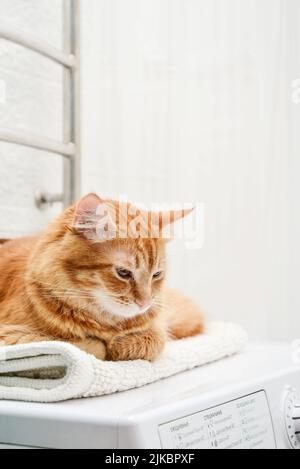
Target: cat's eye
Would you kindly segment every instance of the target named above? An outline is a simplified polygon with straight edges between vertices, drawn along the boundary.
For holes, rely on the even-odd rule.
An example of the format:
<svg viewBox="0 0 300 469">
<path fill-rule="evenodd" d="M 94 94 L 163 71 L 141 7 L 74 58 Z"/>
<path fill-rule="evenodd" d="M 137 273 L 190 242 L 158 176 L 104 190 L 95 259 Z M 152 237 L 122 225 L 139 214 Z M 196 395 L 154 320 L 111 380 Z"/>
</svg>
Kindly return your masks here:
<svg viewBox="0 0 300 469">
<path fill-rule="evenodd" d="M 126 269 L 118 268 L 120 269 L 116 269 L 117 274 L 120 278 L 125 280 L 129 280 L 133 278 L 133 276 L 132 272 Z"/>
<path fill-rule="evenodd" d="M 153 275 L 154 280 L 155 279 L 157 279 L 161 277 L 163 273 L 162 271 L 159 271 L 157 272 Z"/>
</svg>

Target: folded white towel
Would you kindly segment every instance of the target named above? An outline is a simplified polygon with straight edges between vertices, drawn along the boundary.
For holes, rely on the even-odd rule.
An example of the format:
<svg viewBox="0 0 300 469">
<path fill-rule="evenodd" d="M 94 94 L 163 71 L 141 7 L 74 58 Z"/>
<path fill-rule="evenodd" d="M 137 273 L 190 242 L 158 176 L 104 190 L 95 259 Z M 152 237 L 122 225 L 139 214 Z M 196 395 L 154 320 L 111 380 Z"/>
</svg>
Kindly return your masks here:
<svg viewBox="0 0 300 469">
<path fill-rule="evenodd" d="M 158 360 L 152 363 L 143 360 L 127 362 L 109 362 L 101 361 L 69 344 L 58 342 L 48 342 L 27 344 L 0 348 L 0 399 L 36 402 L 57 402 L 75 398 L 101 396 L 142 386 L 198 366 L 204 365 L 232 355 L 242 350 L 247 343 L 247 335 L 241 327 L 231 324 L 213 323 L 208 326 L 206 333 L 195 337 L 168 343 L 164 352 Z"/>
</svg>

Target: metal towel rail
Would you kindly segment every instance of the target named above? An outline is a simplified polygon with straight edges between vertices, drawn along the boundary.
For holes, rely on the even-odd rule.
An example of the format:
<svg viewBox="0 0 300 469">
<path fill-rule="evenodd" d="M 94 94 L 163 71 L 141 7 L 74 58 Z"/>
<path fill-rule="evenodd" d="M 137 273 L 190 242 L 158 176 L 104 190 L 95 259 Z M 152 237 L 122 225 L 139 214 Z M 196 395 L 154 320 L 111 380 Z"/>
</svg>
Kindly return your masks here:
<svg viewBox="0 0 300 469">
<path fill-rule="evenodd" d="M 80 188 L 80 176 L 79 172 L 80 158 L 80 131 L 79 126 L 80 106 L 79 60 L 80 24 L 80 0 L 63 0 L 64 28 L 64 52 L 41 40 L 22 31 L 13 31 L 6 25 L 0 23 L 0 38 L 13 42 L 46 57 L 64 67 L 64 143 L 43 137 L 0 127 L 0 141 L 25 146 L 60 155 L 64 158 L 64 183 L 63 194 L 48 194 L 38 190 L 36 194 L 36 202 L 39 207 L 49 203 L 62 202 L 66 206 L 70 204 L 79 196 Z"/>
</svg>

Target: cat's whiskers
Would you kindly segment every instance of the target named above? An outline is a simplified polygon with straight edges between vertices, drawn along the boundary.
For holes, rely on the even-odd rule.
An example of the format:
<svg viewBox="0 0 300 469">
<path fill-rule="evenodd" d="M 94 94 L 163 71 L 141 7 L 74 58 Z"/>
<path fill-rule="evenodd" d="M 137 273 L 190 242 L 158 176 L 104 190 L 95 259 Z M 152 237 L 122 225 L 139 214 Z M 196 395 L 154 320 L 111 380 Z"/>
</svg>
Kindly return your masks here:
<svg viewBox="0 0 300 469">
<path fill-rule="evenodd" d="M 81 301 L 85 300 L 85 304 L 86 302 L 86 300 L 91 300 L 91 298 L 90 297 L 86 297 L 74 296 L 60 294 L 58 295 L 47 295 L 45 294 L 40 296 L 46 299 L 58 302 L 63 302 L 66 300 L 74 300 Z"/>
<path fill-rule="evenodd" d="M 169 308 L 169 304 L 166 302 L 162 300 L 154 300 L 153 302 L 153 306 L 156 307 L 163 309 L 164 308 Z"/>
<path fill-rule="evenodd" d="M 91 294 L 87 291 L 74 288 L 66 288 L 62 289 L 57 288 L 59 284 L 54 283 L 50 283 L 46 282 L 38 281 L 38 284 L 45 287 L 49 289 L 47 293 L 51 294 L 51 292 L 59 294 L 67 294 L 85 297 L 91 298 Z"/>
<path fill-rule="evenodd" d="M 121 301 L 120 296 L 116 295 L 118 294 L 109 293 L 108 296 L 109 300 L 113 301 L 113 302 L 122 306 L 129 306 L 133 303 L 128 300 L 122 300 Z"/>
</svg>

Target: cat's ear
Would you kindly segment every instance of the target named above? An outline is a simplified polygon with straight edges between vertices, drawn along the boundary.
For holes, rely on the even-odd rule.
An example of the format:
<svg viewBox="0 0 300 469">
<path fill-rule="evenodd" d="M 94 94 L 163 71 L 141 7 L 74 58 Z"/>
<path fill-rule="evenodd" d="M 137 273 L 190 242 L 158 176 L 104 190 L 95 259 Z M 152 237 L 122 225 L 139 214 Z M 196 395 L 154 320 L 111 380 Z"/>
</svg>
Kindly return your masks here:
<svg viewBox="0 0 300 469">
<path fill-rule="evenodd" d="M 152 237 L 157 238 L 162 238 L 166 240 L 173 238 L 174 232 L 174 226 L 176 222 L 182 220 L 193 212 L 196 208 L 190 208 L 188 209 L 177 210 L 173 210 L 162 212 L 163 211 L 157 212 L 151 212 L 150 214 L 151 220 L 150 224 L 151 228 L 151 233 Z"/>
<path fill-rule="evenodd" d="M 168 241 L 173 239 L 176 237 L 175 232 L 176 228 L 175 227 L 176 223 L 177 223 L 185 218 L 193 212 L 195 208 L 190 208 L 192 209 L 172 210 L 169 212 L 161 212 L 159 221 L 160 231 L 162 234 L 162 238 Z M 182 225 L 181 229 L 184 227 Z"/>
<path fill-rule="evenodd" d="M 96 221 L 96 213 L 98 208 L 103 202 L 98 195 L 94 194 L 95 193 L 90 193 L 81 199 L 78 203 L 75 210 L 75 215 L 74 226 L 79 228 Z"/>
<path fill-rule="evenodd" d="M 81 199 L 75 208 L 74 229 L 79 233 L 83 235 L 88 239 L 94 242 L 103 242 L 114 238 L 116 233 L 116 226 L 109 209 L 105 202 L 100 197 L 93 193 L 91 193 Z"/>
<path fill-rule="evenodd" d="M 195 209 L 196 208 L 192 208 L 188 209 L 176 210 L 172 210 L 168 212 L 160 212 L 159 216 L 160 224 L 161 227 L 164 228 L 177 222 L 183 219 L 192 213 Z"/>
</svg>

